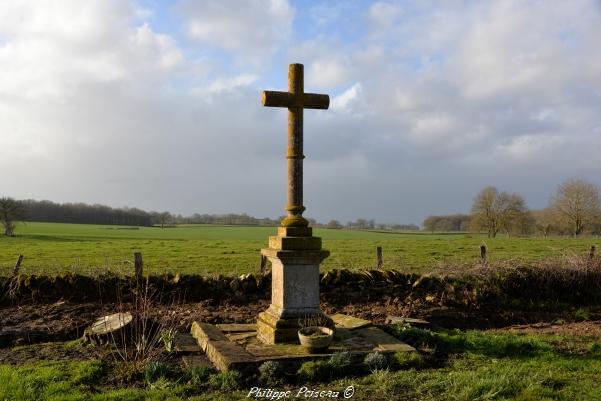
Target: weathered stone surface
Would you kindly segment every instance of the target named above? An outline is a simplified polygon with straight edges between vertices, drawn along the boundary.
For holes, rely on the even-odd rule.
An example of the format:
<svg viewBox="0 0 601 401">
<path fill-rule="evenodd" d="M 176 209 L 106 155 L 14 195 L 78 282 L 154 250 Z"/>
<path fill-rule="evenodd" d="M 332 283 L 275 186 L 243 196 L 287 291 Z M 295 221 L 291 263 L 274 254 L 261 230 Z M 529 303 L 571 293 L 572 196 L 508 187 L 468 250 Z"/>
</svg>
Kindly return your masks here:
<svg viewBox="0 0 601 401">
<path fill-rule="evenodd" d="M 430 322 L 427 321 L 422 319 L 411 318 L 388 315 L 385 321 L 386 324 L 405 324 L 405 323 L 418 326 L 429 326 Z"/>
<path fill-rule="evenodd" d="M 208 341 L 205 353 L 218 370 L 225 371 L 233 369 L 238 370 L 244 370 L 248 368 L 248 365 L 253 365 L 258 361 L 255 357 L 249 353 L 242 347 L 234 342 L 228 341 Z"/>
<path fill-rule="evenodd" d="M 177 333 L 174 339 L 174 351 L 181 353 L 196 353 L 201 351 L 200 347 L 194 337 L 189 333 Z"/>
<path fill-rule="evenodd" d="M 269 246 L 271 249 L 286 250 L 321 250 L 321 238 L 317 237 L 291 237 L 273 236 L 269 236 Z"/>
<path fill-rule="evenodd" d="M 331 345 L 327 350 L 314 354 L 301 345 L 289 343 L 266 344 L 258 339 L 255 332 L 233 332 L 227 336 L 228 340 L 213 340 L 209 338 L 223 338 L 218 334 L 220 330 L 214 326 L 195 322 L 195 332 L 201 335 L 197 339 L 202 348 L 206 350 L 206 355 L 215 366 L 221 370 L 235 369 L 240 370 L 255 370 L 261 362 L 268 360 L 276 360 L 284 362 L 298 369 L 298 365 L 306 360 L 327 359 L 336 352 L 350 352 L 354 363 L 360 363 L 366 354 L 372 352 L 393 353 L 399 351 L 408 352 L 416 350 L 389 335 L 377 327 L 366 327 L 355 329 L 338 328 Z M 272 323 L 279 328 L 285 328 L 290 329 L 295 323 L 285 319 L 277 319 Z"/>
<path fill-rule="evenodd" d="M 375 349 L 379 351 L 390 351 L 388 352 L 404 351 L 408 352 L 415 351 L 415 349 L 407 344 L 386 333 L 377 327 L 369 327 L 356 330 L 355 332 L 360 336 L 364 338 L 369 342 L 375 345 Z"/>
<path fill-rule="evenodd" d="M 197 341 L 201 349 L 206 353 L 206 346 L 209 341 L 227 341 L 227 338 L 222 331 L 212 324 L 195 322 L 192 323 L 191 332 L 193 336 Z"/>
<path fill-rule="evenodd" d="M 321 321 L 323 326 L 334 328 L 334 323 L 324 314 L 320 311 L 307 311 L 305 314 L 299 315 L 294 314 L 290 317 L 285 317 L 269 308 L 266 311 L 259 314 L 257 322 L 257 336 L 264 344 L 275 344 L 280 343 L 299 344 L 298 331 L 303 325 L 303 320 L 310 320 Z"/>
<path fill-rule="evenodd" d="M 287 154 L 288 164 L 288 204 L 286 208 L 288 215 L 280 224 L 285 227 L 308 227 L 308 221 L 301 216 L 304 210 L 303 201 L 303 108 L 325 109 L 329 107 L 329 95 L 304 93 L 304 68 L 302 64 L 290 64 L 288 74 L 289 92 L 266 91 L 262 92 L 262 102 L 264 106 L 273 107 L 288 107 L 288 150 Z"/>
<path fill-rule="evenodd" d="M 254 365 L 257 361 L 255 357 L 249 353 L 242 347 L 236 343 L 231 341 L 215 326 L 205 323 L 193 322 L 192 327 L 192 334 L 196 339 L 200 347 L 216 368 L 222 371 L 226 371 L 231 369 L 242 370 L 248 369 L 250 365 Z"/>
<path fill-rule="evenodd" d="M 204 366 L 212 366 L 212 364 L 210 360 L 204 355 L 185 355 L 183 356 L 182 357 L 182 361 L 184 365 L 188 368 L 196 368 Z"/>
<path fill-rule="evenodd" d="M 261 253 L 269 258 L 277 258 L 290 263 L 295 262 L 307 264 L 312 263 L 319 263 L 329 256 L 330 252 L 326 250 L 282 250 L 269 248 L 261 249 Z"/>
<path fill-rule="evenodd" d="M 312 237 L 312 227 L 278 227 L 277 231 L 277 235 L 283 237 Z"/>
<path fill-rule="evenodd" d="M 354 329 L 360 328 L 372 325 L 372 322 L 370 321 L 342 314 L 336 314 L 331 317 L 335 324 L 337 329 L 339 328 Z"/>
<path fill-rule="evenodd" d="M 225 333 L 248 332 L 252 331 L 256 331 L 256 324 L 245 324 L 236 323 L 232 324 L 218 324 L 216 325 L 218 329 Z"/>
<path fill-rule="evenodd" d="M 239 342 L 237 341 L 245 340 L 252 337 L 256 337 L 258 332 L 254 331 L 252 332 L 246 332 L 238 333 L 226 334 L 226 335 L 230 341 Z"/>
<path fill-rule="evenodd" d="M 270 307 L 264 312 L 259 315 L 257 322 L 257 335 L 260 340 L 268 344 L 284 342 L 298 343 L 297 331 L 303 326 L 303 319 L 322 320 L 324 324 L 333 329 L 334 323 L 323 314 L 320 307 L 319 290 L 319 266 L 322 260 L 330 254 L 326 251 L 317 249 L 309 250 L 284 250 L 269 248 L 262 250 L 262 254 L 268 257 L 272 266 L 272 301 Z M 285 237 L 293 240 L 310 241 L 315 237 Z"/>
</svg>

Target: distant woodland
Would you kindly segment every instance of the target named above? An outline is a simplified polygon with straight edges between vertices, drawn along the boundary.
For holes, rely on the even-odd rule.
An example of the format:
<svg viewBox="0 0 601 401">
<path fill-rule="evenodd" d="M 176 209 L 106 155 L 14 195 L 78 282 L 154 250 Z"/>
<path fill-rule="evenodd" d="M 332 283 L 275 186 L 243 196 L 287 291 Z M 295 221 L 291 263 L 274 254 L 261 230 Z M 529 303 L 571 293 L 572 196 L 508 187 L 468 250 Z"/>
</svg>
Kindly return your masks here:
<svg viewBox="0 0 601 401">
<path fill-rule="evenodd" d="M 430 215 L 422 223 L 423 230 L 431 232 L 462 232 L 471 231 L 487 233 L 490 238 L 500 234 L 526 236 L 536 234 L 546 236 L 552 234 L 577 236 L 583 234 L 601 235 L 601 200 L 600 189 L 595 185 L 584 180 L 570 179 L 558 186 L 556 194 L 545 209 L 532 210 L 527 207 L 525 199 L 519 194 L 500 191 L 491 186 L 484 188 L 474 199 L 470 214 Z M 95 224 L 146 226 L 159 226 L 163 228 L 177 224 L 196 224 L 277 226 L 281 219 L 257 218 L 244 214 L 195 214 L 186 217 L 165 212 L 149 212 L 136 208 L 114 208 L 98 204 L 90 205 L 82 203 L 55 203 L 51 201 L 24 200 L 20 201 L 3 196 L 0 200 L 0 222 L 4 227 L 5 235 L 13 235 L 16 221 L 26 221 Z M 336 219 L 323 224 L 309 218 L 310 225 L 314 227 L 396 231 L 417 231 L 421 228 L 413 224 L 384 224 L 361 218 L 343 225 Z"/>
</svg>

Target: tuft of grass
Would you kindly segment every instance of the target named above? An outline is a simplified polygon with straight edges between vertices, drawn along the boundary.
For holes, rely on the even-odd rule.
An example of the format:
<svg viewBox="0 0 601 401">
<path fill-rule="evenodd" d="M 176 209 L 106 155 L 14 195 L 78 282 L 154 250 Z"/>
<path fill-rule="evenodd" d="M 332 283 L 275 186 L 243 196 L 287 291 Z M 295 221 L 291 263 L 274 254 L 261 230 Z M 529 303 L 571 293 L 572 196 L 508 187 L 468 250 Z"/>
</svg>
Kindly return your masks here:
<svg viewBox="0 0 601 401">
<path fill-rule="evenodd" d="M 574 316 L 575 320 L 578 321 L 585 321 L 590 320 L 590 313 L 588 310 L 588 309 L 583 308 L 579 308 L 575 311 Z"/>
<path fill-rule="evenodd" d="M 330 379 L 330 368 L 329 364 L 325 361 L 309 361 L 302 364 L 297 373 L 301 380 L 309 382 L 314 382 L 325 381 Z"/>
<path fill-rule="evenodd" d="M 352 362 L 352 356 L 350 352 L 337 352 L 332 355 L 328 361 L 328 364 L 335 373 L 339 374 L 343 372 L 351 366 Z"/>
<path fill-rule="evenodd" d="M 260 380 L 264 383 L 268 385 L 276 385 L 280 384 L 284 375 L 284 368 L 280 362 L 270 360 L 272 361 L 265 361 L 259 366 Z"/>
<path fill-rule="evenodd" d="M 216 373 L 215 369 L 211 366 L 205 365 L 206 366 L 193 367 L 185 370 L 183 375 L 184 381 L 193 387 L 206 386 L 211 375 Z"/>
<path fill-rule="evenodd" d="M 507 333 L 488 333 L 484 335 L 477 331 L 444 330 L 434 331 L 418 328 L 409 328 L 397 332 L 397 338 L 419 349 L 432 349 L 436 354 L 443 355 L 465 352 L 499 358 L 519 356 L 523 358 L 545 354 L 552 348 L 550 344 L 534 336 L 526 336 Z"/>
<path fill-rule="evenodd" d="M 243 378 L 240 372 L 233 370 L 222 372 L 211 375 L 208 382 L 210 386 L 214 389 L 226 392 L 234 391 L 240 388 L 243 380 Z"/>
<path fill-rule="evenodd" d="M 148 363 L 144 369 L 143 375 L 147 383 L 153 383 L 162 378 L 164 379 L 167 376 L 169 369 L 167 365 L 161 362 L 157 361 L 153 361 Z"/>
<path fill-rule="evenodd" d="M 394 367 L 398 369 L 420 369 L 428 366 L 424 358 L 420 353 L 416 352 L 399 352 L 394 353 Z"/>
</svg>

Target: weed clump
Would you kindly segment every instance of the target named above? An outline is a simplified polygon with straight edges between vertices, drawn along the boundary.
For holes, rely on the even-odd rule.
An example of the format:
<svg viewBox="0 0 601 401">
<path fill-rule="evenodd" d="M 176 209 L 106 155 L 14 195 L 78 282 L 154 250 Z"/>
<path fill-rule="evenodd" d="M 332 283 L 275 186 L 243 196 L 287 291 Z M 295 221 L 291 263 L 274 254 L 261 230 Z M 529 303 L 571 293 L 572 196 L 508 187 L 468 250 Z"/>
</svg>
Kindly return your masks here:
<svg viewBox="0 0 601 401">
<path fill-rule="evenodd" d="M 303 380 L 312 382 L 329 380 L 330 376 L 330 366 L 327 362 L 323 361 L 310 361 L 302 364 L 297 373 Z"/>
<path fill-rule="evenodd" d="M 399 369 L 418 369 L 422 368 L 426 366 L 426 362 L 421 354 L 417 352 L 399 352 L 394 353 L 394 366 Z"/>
<path fill-rule="evenodd" d="M 207 365 L 203 366 L 194 367 L 187 369 L 184 373 L 184 378 L 188 384 L 192 385 L 193 387 L 206 386 L 207 383 L 211 375 L 215 373 L 215 370 L 210 366 Z"/>
<path fill-rule="evenodd" d="M 281 363 L 277 361 L 266 361 L 259 366 L 260 380 L 268 385 L 276 385 L 280 383 L 284 375 L 284 371 L 283 367 Z"/>
<path fill-rule="evenodd" d="M 161 362 L 157 361 L 149 362 L 144 369 L 143 374 L 145 379 L 147 383 L 153 383 L 161 378 L 165 378 L 169 370 L 167 365 Z"/>
<path fill-rule="evenodd" d="M 210 387 L 219 390 L 226 392 L 234 391 L 240 388 L 243 378 L 240 372 L 233 370 L 222 372 L 211 375 L 208 382 Z"/>
<path fill-rule="evenodd" d="M 387 369 L 389 365 L 388 358 L 387 360 L 386 356 L 378 352 L 376 352 L 367 354 L 363 362 L 372 372 L 375 371 Z"/>
<path fill-rule="evenodd" d="M 350 367 L 352 363 L 352 357 L 350 352 L 339 352 L 333 354 L 328 361 L 328 364 L 332 369 L 335 373 L 339 374 L 343 373 L 346 369 Z"/>
</svg>

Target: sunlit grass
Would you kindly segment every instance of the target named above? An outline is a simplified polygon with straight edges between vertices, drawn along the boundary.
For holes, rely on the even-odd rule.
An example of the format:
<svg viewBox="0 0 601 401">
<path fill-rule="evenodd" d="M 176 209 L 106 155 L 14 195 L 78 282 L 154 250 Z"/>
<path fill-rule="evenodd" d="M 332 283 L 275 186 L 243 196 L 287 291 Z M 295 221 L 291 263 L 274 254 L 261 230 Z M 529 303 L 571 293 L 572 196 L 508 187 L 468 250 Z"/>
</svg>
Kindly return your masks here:
<svg viewBox="0 0 601 401">
<path fill-rule="evenodd" d="M 66 271 L 89 274 L 100 271 L 131 272 L 134 251 L 143 252 L 146 272 L 151 273 L 239 274 L 258 271 L 260 249 L 266 247 L 268 237 L 276 233 L 276 227 L 214 226 L 190 225 L 171 228 L 147 227 L 132 227 L 49 223 L 27 223 L 19 226 L 15 238 L 0 237 L 0 269 L 7 275 L 19 254 L 25 255 L 21 270 L 26 273 L 58 274 Z M 587 238 L 500 238 L 489 239 L 482 235 L 460 234 L 386 233 L 361 231 L 315 229 L 315 235 L 323 238 L 323 247 L 332 253 L 323 263 L 322 270 L 338 268 L 358 269 L 375 267 L 375 247 L 382 246 L 384 256 L 384 267 L 406 271 L 424 272 L 437 268 L 441 265 L 457 263 L 478 263 L 479 247 L 483 242 L 487 245 L 490 262 L 511 259 L 533 261 L 570 252 L 585 254 L 590 245 L 599 243 L 599 239 Z"/>
</svg>

